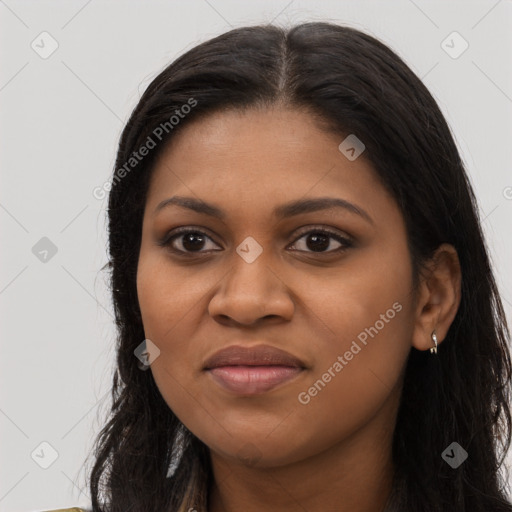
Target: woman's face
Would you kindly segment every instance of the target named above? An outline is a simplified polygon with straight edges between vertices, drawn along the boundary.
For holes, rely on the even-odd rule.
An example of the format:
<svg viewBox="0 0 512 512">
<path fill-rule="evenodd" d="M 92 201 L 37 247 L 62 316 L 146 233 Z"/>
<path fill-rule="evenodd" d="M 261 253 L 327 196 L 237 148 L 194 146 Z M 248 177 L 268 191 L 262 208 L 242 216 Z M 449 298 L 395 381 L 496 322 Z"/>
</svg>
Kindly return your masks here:
<svg viewBox="0 0 512 512">
<path fill-rule="evenodd" d="M 292 110 L 276 110 L 219 113 L 185 126 L 161 155 L 154 170 L 147 197 L 137 278 L 137 287 L 145 334 L 161 351 L 150 367 L 162 396 L 181 421 L 217 455 L 268 467 L 299 461 L 345 441 L 379 414 L 392 424 L 401 388 L 401 380 L 415 326 L 412 291 L 412 272 L 403 218 L 396 204 L 377 179 L 365 156 L 339 150 L 343 138 L 322 131 L 307 114 Z M 272 359 L 270 355 L 232 353 L 232 360 L 217 361 L 221 367 L 205 369 L 206 363 L 218 350 L 234 346 L 250 349 L 264 345 L 287 352 L 294 360 Z M 189 207 L 162 201 L 179 197 L 189 199 Z M 320 199 L 338 200 L 339 206 L 322 206 Z M 196 212 L 198 202 L 209 207 Z"/>
</svg>

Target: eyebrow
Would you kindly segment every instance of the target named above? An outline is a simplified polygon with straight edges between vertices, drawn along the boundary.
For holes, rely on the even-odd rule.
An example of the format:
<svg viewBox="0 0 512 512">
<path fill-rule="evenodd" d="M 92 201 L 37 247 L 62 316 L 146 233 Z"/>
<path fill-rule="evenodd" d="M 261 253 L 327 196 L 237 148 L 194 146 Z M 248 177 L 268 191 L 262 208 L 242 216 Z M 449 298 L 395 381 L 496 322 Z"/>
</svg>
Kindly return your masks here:
<svg viewBox="0 0 512 512">
<path fill-rule="evenodd" d="M 273 215 L 279 219 L 289 218 L 297 215 L 325 210 L 331 210 L 337 208 L 341 208 L 358 215 L 374 226 L 374 221 L 366 211 L 360 207 L 344 199 L 331 197 L 319 197 L 292 201 L 274 208 Z M 226 216 L 225 212 L 213 205 L 192 197 L 174 196 L 160 202 L 155 209 L 154 215 L 166 207 L 173 205 L 188 209 L 217 218 L 221 220 L 225 220 Z"/>
</svg>

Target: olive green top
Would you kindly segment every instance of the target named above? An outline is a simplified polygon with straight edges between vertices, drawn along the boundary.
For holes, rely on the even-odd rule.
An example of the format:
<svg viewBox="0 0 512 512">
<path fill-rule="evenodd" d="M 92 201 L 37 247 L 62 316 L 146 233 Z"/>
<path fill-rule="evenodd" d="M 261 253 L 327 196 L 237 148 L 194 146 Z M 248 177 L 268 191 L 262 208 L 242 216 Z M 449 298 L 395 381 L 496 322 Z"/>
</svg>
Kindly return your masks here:
<svg viewBox="0 0 512 512">
<path fill-rule="evenodd" d="M 54 510 L 44 511 L 45 512 L 87 512 L 87 511 L 81 508 L 75 507 L 74 508 L 70 508 Z"/>
</svg>

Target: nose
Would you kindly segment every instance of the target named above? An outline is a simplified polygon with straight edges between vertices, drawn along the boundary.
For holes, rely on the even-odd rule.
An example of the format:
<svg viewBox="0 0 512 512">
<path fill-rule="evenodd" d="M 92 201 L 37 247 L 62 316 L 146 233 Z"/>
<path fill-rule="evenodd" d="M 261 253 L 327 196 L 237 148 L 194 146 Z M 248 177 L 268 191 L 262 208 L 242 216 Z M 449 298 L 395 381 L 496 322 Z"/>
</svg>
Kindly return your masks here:
<svg viewBox="0 0 512 512">
<path fill-rule="evenodd" d="M 235 253 L 235 260 L 232 268 L 223 279 L 209 304 L 208 309 L 210 316 L 223 325 L 236 325 L 251 326 L 264 320 L 278 323 L 291 320 L 295 307 L 289 288 L 275 269 L 270 268 L 265 259 L 261 256 L 251 263 L 245 261 Z"/>
</svg>

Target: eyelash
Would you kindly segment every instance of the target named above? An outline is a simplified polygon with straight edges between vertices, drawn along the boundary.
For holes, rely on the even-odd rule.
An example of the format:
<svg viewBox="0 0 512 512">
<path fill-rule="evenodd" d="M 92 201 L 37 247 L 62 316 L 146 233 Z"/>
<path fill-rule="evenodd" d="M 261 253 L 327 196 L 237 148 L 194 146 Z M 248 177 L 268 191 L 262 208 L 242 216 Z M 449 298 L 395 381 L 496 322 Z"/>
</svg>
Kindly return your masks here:
<svg viewBox="0 0 512 512">
<path fill-rule="evenodd" d="M 208 251 L 185 251 L 172 247 L 172 242 L 182 236 L 191 233 L 198 234 L 214 241 L 207 233 L 199 229 L 193 229 L 190 227 L 185 227 L 183 228 L 178 228 L 165 236 L 162 240 L 158 242 L 158 245 L 168 248 L 172 252 L 176 254 L 191 257 L 198 254 L 205 254 L 209 252 L 219 252 L 218 250 Z M 326 235 L 334 239 L 343 245 L 337 249 L 321 252 L 299 250 L 298 252 L 305 252 L 311 254 L 324 255 L 343 252 L 352 247 L 353 247 L 353 241 L 348 238 L 342 236 L 338 233 L 322 227 L 314 227 L 300 233 L 298 237 L 293 240 L 292 245 L 305 236 L 312 233 Z"/>
</svg>

